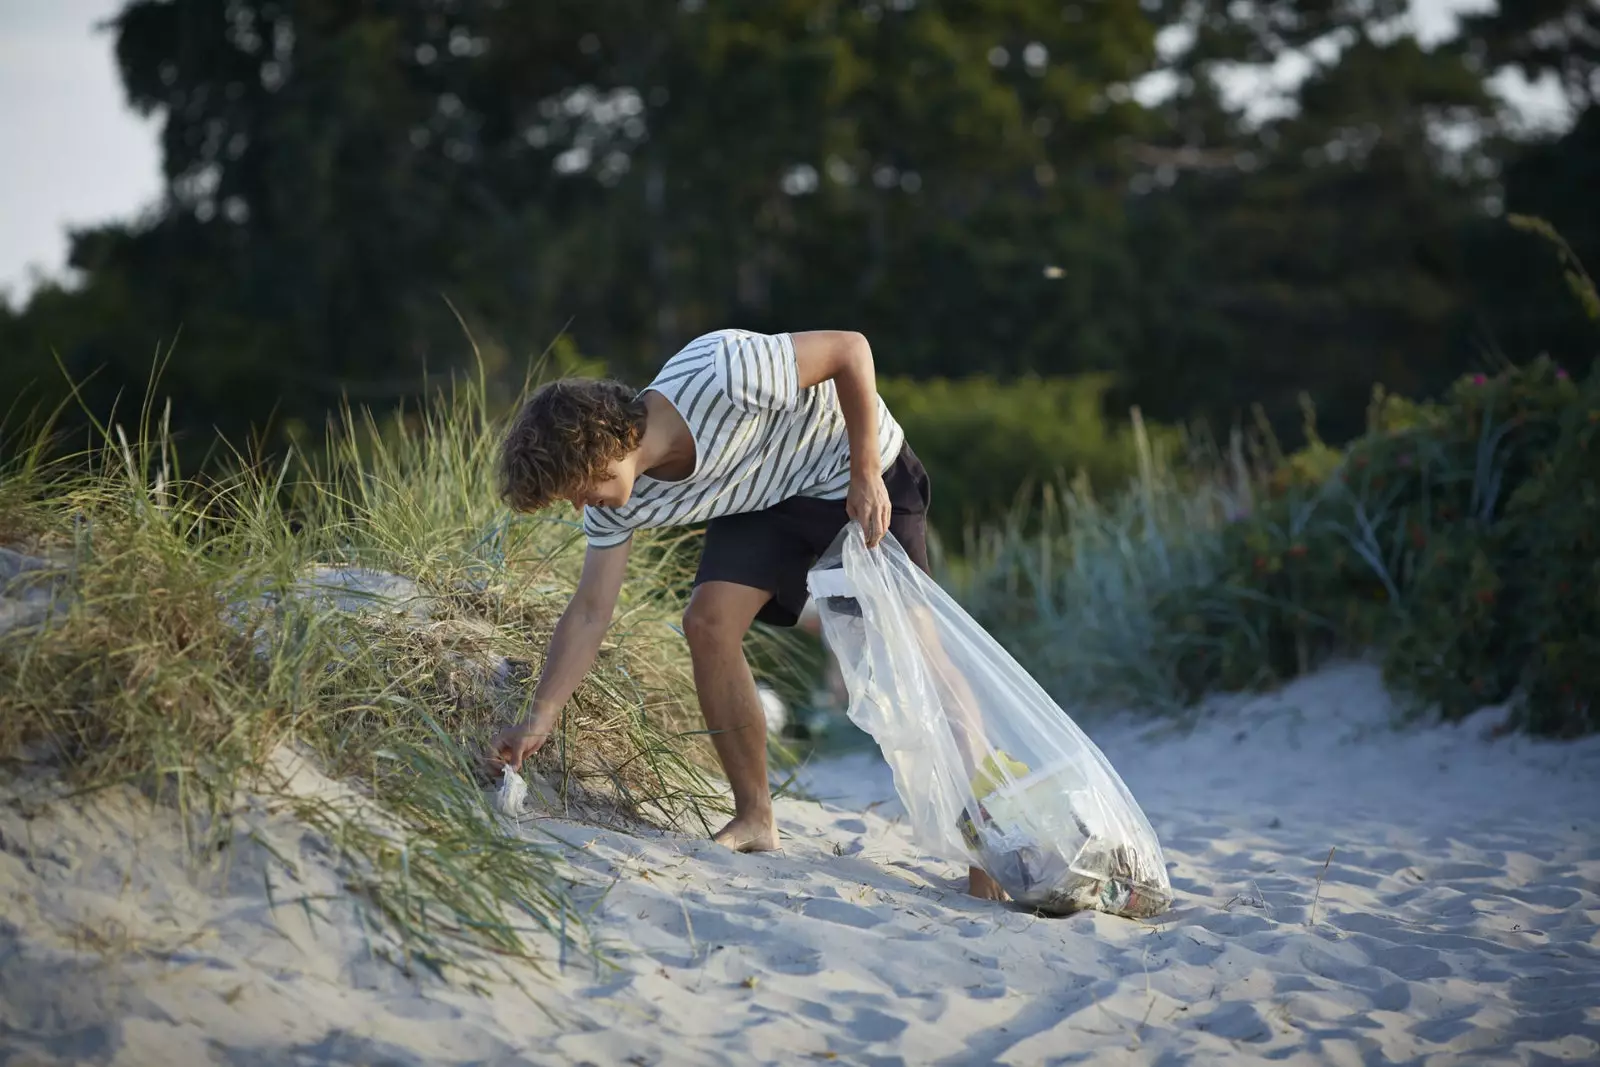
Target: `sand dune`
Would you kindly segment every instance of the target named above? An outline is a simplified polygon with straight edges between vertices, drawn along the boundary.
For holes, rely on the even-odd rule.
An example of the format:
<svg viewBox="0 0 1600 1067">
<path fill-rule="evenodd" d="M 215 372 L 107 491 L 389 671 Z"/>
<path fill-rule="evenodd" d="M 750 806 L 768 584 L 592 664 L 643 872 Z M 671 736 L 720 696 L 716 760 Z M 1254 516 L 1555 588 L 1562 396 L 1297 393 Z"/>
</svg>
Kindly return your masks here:
<svg viewBox="0 0 1600 1067">
<path fill-rule="evenodd" d="M 804 784 L 823 801 L 781 800 L 784 852 L 740 857 L 683 835 L 630 835 L 547 818 L 538 824 L 572 843 L 596 928 L 616 949 L 607 968 L 553 955 L 545 978 L 524 970 L 526 994 L 499 980 L 478 993 L 384 963 L 384 937 L 364 932 L 315 836 L 258 804 L 246 811 L 227 871 L 196 880 L 171 817 L 116 791 L 68 804 L 25 801 L 50 781 L 36 771 L 13 778 L 0 811 L 0 1043 L 14 1063 L 243 1063 L 946 1064 L 1149 1063 L 1575 1063 L 1600 1061 L 1600 739 L 1562 745 L 1483 736 L 1494 711 L 1462 726 L 1393 732 L 1388 701 L 1373 669 L 1349 665 L 1317 674 L 1266 698 L 1219 700 L 1190 734 L 1119 723 L 1093 731 L 1161 834 L 1178 899 L 1172 912 L 1147 925 L 1095 914 L 1048 920 L 963 897 L 959 869 L 917 853 L 898 823 L 888 773 L 863 754 L 811 767 Z M 271 871 L 265 844 L 302 860 L 298 886 Z"/>
</svg>

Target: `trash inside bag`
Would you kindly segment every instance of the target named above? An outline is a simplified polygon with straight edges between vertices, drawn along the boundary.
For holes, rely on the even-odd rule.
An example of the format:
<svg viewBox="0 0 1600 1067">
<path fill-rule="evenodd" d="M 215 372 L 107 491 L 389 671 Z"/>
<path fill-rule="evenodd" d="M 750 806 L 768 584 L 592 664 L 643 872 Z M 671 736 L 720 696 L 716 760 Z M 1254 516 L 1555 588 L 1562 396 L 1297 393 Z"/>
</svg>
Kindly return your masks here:
<svg viewBox="0 0 1600 1067">
<path fill-rule="evenodd" d="M 867 550 L 859 525 L 851 523 L 807 576 L 827 642 L 837 658 L 849 692 L 849 718 L 876 740 L 888 763 L 917 843 L 943 859 L 981 866 L 1018 902 L 1052 914 L 1094 909 L 1132 918 L 1153 917 L 1170 907 L 1172 895 L 1161 847 L 1146 817 L 1104 755 L 1019 664 L 910 559 L 891 535 Z"/>
<path fill-rule="evenodd" d="M 520 774 L 507 765 L 503 767 L 502 779 L 495 797 L 495 807 L 502 814 L 515 819 L 521 812 L 528 790 L 526 782 Z"/>
</svg>

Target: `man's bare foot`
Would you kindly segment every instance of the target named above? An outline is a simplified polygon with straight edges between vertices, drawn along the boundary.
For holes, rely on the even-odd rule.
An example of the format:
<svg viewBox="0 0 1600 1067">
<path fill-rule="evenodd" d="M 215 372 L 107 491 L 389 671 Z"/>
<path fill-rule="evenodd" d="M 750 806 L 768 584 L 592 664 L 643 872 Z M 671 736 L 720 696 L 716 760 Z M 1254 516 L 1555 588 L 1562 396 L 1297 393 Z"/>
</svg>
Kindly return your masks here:
<svg viewBox="0 0 1600 1067">
<path fill-rule="evenodd" d="M 999 883 L 980 868 L 973 866 L 969 868 L 969 895 L 979 899 L 1001 901 L 1007 901 L 1009 897 Z"/>
<path fill-rule="evenodd" d="M 775 820 L 769 812 L 758 816 L 737 816 L 713 836 L 713 841 L 737 852 L 750 852 L 776 850 L 779 846 L 779 837 Z"/>
</svg>

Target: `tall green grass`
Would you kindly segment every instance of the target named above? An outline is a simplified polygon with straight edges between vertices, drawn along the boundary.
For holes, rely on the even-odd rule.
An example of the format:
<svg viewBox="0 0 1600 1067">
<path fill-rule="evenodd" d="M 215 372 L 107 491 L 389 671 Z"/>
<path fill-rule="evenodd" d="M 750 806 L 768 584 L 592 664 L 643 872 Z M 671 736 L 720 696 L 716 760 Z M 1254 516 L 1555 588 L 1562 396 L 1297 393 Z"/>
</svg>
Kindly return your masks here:
<svg viewBox="0 0 1600 1067">
<path fill-rule="evenodd" d="M 1190 439 L 1152 438 L 1137 410 L 1133 411 L 1130 464 L 1138 473 L 1124 490 L 1101 498 L 1084 477 L 1045 486 L 1034 503 L 1014 507 L 1000 523 L 968 528 L 960 557 L 940 552 L 939 574 L 952 592 L 1057 697 L 1078 706 L 1180 709 L 1187 703 L 1178 673 L 1180 635 L 1168 623 L 1161 605 L 1215 587 L 1225 569 L 1221 531 L 1230 520 L 1249 509 L 1253 475 L 1240 438 L 1234 438 L 1226 458 Z"/>
<path fill-rule="evenodd" d="M 576 581 L 584 539 L 572 520 L 508 515 L 491 484 L 501 430 L 482 380 L 436 394 L 424 408 L 385 421 L 351 409 L 331 421 L 324 441 L 267 463 L 236 452 L 223 475 L 185 476 L 150 395 L 128 431 L 112 418 L 85 451 L 61 455 L 39 430 L 0 472 L 0 544 L 55 565 L 18 576 L 9 593 L 43 582 L 55 588 L 55 609 L 45 621 L 0 634 L 0 757 L 53 762 L 73 790 L 129 783 L 178 808 L 201 856 L 232 840 L 239 790 L 278 795 L 332 844 L 351 890 L 395 935 L 401 965 L 476 972 L 496 957 L 530 958 L 539 933 L 587 944 L 558 847 L 501 831 L 489 806 L 477 759 L 492 728 L 522 710 L 550 633 Z M 569 705 L 536 764 L 575 814 L 624 826 L 646 823 L 708 831 L 725 807 L 708 775 L 715 756 L 704 740 L 678 626 L 684 545 L 642 537 L 638 561 L 599 663 Z M 355 806 L 335 792 L 292 788 L 271 770 L 288 751 L 307 752 L 321 771 L 355 790 Z M 368 573 L 401 575 L 416 583 L 409 604 L 376 599 L 369 610 L 351 610 L 344 582 Z"/>
</svg>

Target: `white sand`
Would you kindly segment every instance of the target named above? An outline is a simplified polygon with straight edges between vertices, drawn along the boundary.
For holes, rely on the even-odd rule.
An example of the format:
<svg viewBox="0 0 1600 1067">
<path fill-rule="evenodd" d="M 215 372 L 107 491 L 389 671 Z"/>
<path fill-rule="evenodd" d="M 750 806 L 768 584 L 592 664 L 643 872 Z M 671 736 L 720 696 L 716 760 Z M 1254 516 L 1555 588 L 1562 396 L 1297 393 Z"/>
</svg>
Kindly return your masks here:
<svg viewBox="0 0 1600 1067">
<path fill-rule="evenodd" d="M 830 802 L 780 801 L 783 853 L 737 857 L 705 842 L 672 835 L 633 837 L 549 819 L 545 825 L 580 845 L 577 863 L 610 892 L 581 891 L 618 955 L 602 974 L 573 959 L 543 980 L 526 971 L 532 1001 L 502 982 L 479 994 L 375 960 L 317 840 L 283 816 L 252 809 L 240 822 L 303 863 L 299 887 L 270 871 L 258 845 L 239 837 L 228 876 L 211 884 L 190 875 L 173 819 L 116 793 L 39 810 L 13 799 L 0 807 L 0 1046 L 14 1063 L 451 1063 L 735 1064 L 821 1062 L 860 1064 L 1229 1063 L 1583 1063 L 1600 1059 L 1600 738 L 1564 745 L 1482 737 L 1492 712 L 1461 727 L 1394 733 L 1385 725 L 1390 705 L 1370 667 L 1327 670 L 1270 697 L 1222 702 L 1191 736 L 1156 738 L 1129 724 L 1093 731 L 1163 837 L 1178 899 L 1174 911 L 1147 926 L 1096 914 L 1047 920 L 961 896 L 961 871 L 918 854 L 893 818 L 892 786 L 880 762 L 857 756 L 813 769 L 807 783 Z M 322 921 L 285 900 L 310 893 Z M 10 798 L 36 781 L 27 773 L 10 783 Z"/>
</svg>

